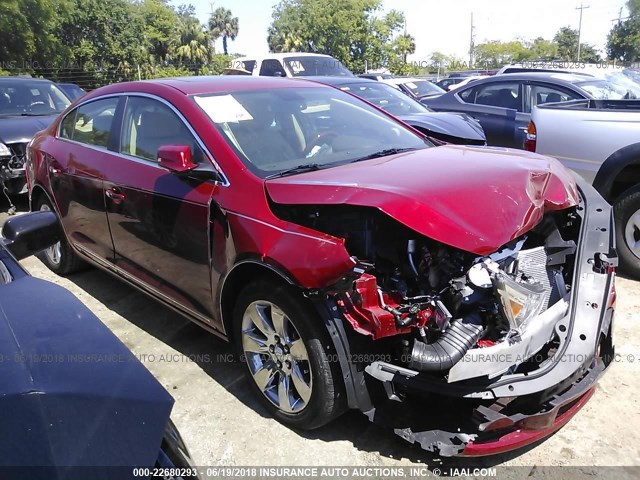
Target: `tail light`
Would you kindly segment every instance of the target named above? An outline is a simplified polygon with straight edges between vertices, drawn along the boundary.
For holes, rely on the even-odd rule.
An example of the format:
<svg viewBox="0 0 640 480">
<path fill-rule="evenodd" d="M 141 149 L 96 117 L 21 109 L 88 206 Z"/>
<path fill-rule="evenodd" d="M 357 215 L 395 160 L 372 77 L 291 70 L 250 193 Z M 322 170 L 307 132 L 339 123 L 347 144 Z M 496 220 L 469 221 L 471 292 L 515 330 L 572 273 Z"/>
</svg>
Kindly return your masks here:
<svg viewBox="0 0 640 480">
<path fill-rule="evenodd" d="M 536 152 L 537 132 L 535 124 L 531 121 L 528 126 L 526 132 L 526 139 L 524 145 L 525 150 L 532 152 Z"/>
</svg>

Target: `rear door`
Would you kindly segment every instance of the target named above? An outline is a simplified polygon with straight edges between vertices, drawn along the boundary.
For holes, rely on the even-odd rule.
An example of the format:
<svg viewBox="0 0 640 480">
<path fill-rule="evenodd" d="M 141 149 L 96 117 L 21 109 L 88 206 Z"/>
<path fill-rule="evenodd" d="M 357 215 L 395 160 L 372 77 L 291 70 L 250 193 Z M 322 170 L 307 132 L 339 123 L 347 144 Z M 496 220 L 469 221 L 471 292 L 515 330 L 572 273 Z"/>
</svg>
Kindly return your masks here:
<svg viewBox="0 0 640 480">
<path fill-rule="evenodd" d="M 117 148 L 118 153 L 109 164 L 105 182 L 106 206 L 116 255 L 115 264 L 143 287 L 158 296 L 204 321 L 209 321 L 213 315 L 213 299 L 211 287 L 209 206 L 213 192 L 218 187 L 215 183 L 172 173 L 158 165 L 157 150 L 162 145 L 187 145 L 191 148 L 194 160 L 204 169 L 213 169 L 201 146 L 181 116 L 168 104 L 156 98 L 132 95 L 128 97 L 123 110 L 121 136 Z"/>
<path fill-rule="evenodd" d="M 59 134 L 51 149 L 45 155 L 51 188 L 60 218 L 69 241 L 77 248 L 97 260 L 113 259 L 113 248 L 105 208 L 105 201 L 103 193 L 103 178 L 111 160 L 115 137 L 112 127 L 117 123 L 117 117 L 121 103 L 121 97 L 112 96 L 91 101 L 81 105 L 66 115 L 61 124 Z"/>
<path fill-rule="evenodd" d="M 520 127 L 526 128 L 531 114 L 524 113 L 523 96 L 523 82 L 511 81 L 507 82 L 484 83 L 481 85 L 471 86 L 460 91 L 456 94 L 462 102 L 461 107 L 454 110 L 467 113 L 477 119 L 481 124 L 485 132 L 489 145 L 509 147 L 522 148 Z"/>
</svg>

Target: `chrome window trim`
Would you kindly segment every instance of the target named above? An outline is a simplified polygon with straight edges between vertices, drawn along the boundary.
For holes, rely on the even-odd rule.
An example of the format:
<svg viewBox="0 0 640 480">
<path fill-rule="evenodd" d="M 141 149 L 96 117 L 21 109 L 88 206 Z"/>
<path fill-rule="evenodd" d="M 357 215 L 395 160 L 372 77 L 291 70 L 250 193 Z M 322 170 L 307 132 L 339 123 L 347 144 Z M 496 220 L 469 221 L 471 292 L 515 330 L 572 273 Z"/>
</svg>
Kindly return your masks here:
<svg viewBox="0 0 640 480">
<path fill-rule="evenodd" d="M 223 180 L 213 182 L 224 187 L 228 187 L 231 185 L 227 177 L 220 166 L 202 140 L 182 114 L 168 101 L 156 95 L 150 94 L 143 92 L 122 92 L 118 93 L 108 94 L 86 100 L 76 105 L 74 109 L 67 113 L 59 123 L 56 132 L 56 139 L 91 148 L 103 152 L 115 155 L 125 159 L 135 161 L 147 165 L 153 165 L 162 168 L 156 163 L 150 160 L 110 150 L 104 147 L 88 144 L 65 138 L 60 136 L 60 128 L 65 118 L 73 112 L 84 105 L 95 101 L 115 97 L 130 97 L 134 96 L 139 97 L 143 97 L 158 101 L 172 110 L 185 125 L 207 157 L 214 168 Z"/>
<path fill-rule="evenodd" d="M 63 116 L 58 125 L 56 131 L 56 139 L 68 141 L 78 144 L 98 148 L 102 148 L 107 151 L 109 151 L 106 147 L 75 141 L 71 139 L 61 136 L 61 131 L 62 125 L 68 116 L 75 113 L 80 108 L 85 105 L 98 101 L 120 96 L 120 94 L 111 94 L 89 99 L 80 103 Z M 117 109 L 117 103 L 116 105 L 116 111 Z"/>
</svg>

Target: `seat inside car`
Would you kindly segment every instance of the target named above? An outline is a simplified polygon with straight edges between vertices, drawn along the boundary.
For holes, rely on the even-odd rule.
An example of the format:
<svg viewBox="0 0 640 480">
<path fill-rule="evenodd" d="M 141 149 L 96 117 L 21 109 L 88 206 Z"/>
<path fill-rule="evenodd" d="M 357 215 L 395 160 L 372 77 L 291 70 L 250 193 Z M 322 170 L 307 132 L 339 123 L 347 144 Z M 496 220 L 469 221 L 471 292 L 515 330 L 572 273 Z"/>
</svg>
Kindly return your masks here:
<svg viewBox="0 0 640 480">
<path fill-rule="evenodd" d="M 228 125 L 240 148 L 245 155 L 254 165 L 261 167 L 274 164 L 299 157 L 295 150 L 295 141 L 293 145 L 283 132 L 285 126 L 281 124 L 281 116 L 276 117 L 270 102 L 265 99 L 254 98 L 245 102 L 244 106 L 252 118 L 236 122 L 229 122 Z"/>
<path fill-rule="evenodd" d="M 152 160 L 156 160 L 159 147 L 165 145 L 189 145 L 195 157 L 196 153 L 194 150 L 193 139 L 185 126 L 176 118 L 168 112 L 157 110 L 151 111 L 142 111 L 139 115 L 139 124 L 132 129 L 129 149 L 131 154 Z"/>
<path fill-rule="evenodd" d="M 562 98 L 560 94 L 555 92 L 550 92 L 552 93 L 547 94 L 544 103 L 550 103 L 561 102 Z"/>
</svg>

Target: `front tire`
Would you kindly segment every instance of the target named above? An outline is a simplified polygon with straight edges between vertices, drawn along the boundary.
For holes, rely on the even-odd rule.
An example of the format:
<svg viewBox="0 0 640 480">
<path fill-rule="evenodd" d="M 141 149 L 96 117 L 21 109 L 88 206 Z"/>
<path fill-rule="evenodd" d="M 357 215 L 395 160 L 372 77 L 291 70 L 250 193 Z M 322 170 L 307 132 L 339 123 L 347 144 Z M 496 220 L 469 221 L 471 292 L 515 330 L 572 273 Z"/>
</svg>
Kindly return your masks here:
<svg viewBox="0 0 640 480">
<path fill-rule="evenodd" d="M 299 292 L 290 287 L 278 286 L 264 281 L 250 284 L 240 294 L 234 310 L 234 337 L 253 391 L 263 404 L 276 419 L 295 428 L 312 429 L 323 426 L 346 410 L 346 397 L 339 362 L 333 356 L 329 335 L 319 316 L 304 300 Z"/>
<path fill-rule="evenodd" d="M 36 255 L 49 269 L 60 276 L 64 276 L 69 274 L 86 268 L 87 264 L 80 259 L 71 248 L 64 235 L 61 229 L 59 242 Z M 37 201 L 35 210 L 44 211 L 55 211 L 46 197 L 42 196 Z"/>
<path fill-rule="evenodd" d="M 636 279 L 640 279 L 640 187 L 634 187 L 626 192 L 614 205 L 614 217 L 616 228 L 616 243 L 621 262 L 621 269 L 628 274 Z"/>
</svg>

